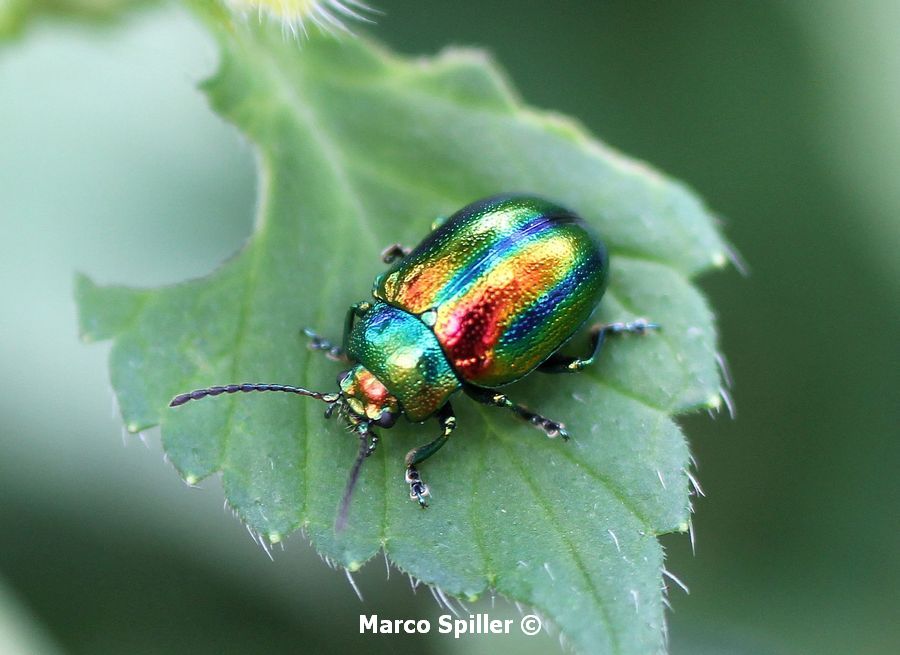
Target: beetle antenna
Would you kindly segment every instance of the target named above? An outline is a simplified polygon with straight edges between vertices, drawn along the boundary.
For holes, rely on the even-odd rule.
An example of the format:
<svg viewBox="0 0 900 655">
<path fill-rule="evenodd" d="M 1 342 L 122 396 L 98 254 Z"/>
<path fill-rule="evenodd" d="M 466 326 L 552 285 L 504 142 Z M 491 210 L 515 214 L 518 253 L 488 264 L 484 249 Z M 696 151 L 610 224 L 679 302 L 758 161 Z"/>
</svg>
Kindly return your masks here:
<svg viewBox="0 0 900 655">
<path fill-rule="evenodd" d="M 215 396 L 225 393 L 229 394 L 240 392 L 271 391 L 287 392 L 310 397 L 331 404 L 339 400 L 340 396 L 338 393 L 327 393 L 317 392 L 293 386 L 277 384 L 245 383 L 211 387 L 193 391 L 175 396 L 168 405 L 172 407 L 179 406 L 191 401 L 200 399 L 209 396 Z"/>
<path fill-rule="evenodd" d="M 346 527 L 350 503 L 356 485 L 359 477 L 363 461 L 374 452 L 378 442 L 378 436 L 372 431 L 366 422 L 364 431 L 359 434 L 359 450 L 348 480 L 341 502 L 339 512 L 335 524 L 335 532 L 341 532 Z"/>
</svg>

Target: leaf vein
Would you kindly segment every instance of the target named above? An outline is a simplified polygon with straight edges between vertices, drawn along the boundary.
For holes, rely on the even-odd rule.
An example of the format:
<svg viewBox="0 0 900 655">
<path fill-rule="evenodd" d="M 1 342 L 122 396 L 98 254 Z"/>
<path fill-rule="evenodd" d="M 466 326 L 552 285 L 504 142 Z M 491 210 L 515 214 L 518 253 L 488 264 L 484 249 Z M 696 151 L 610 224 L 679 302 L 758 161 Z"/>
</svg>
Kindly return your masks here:
<svg viewBox="0 0 900 655">
<path fill-rule="evenodd" d="M 613 623 L 605 602 L 578 551 L 574 544 L 560 525 L 547 500 L 539 491 L 512 448 L 508 444 L 506 438 L 501 437 L 500 442 L 509 455 L 510 460 L 519 471 L 521 477 L 548 519 L 553 525 L 557 533 L 568 549 L 576 568 L 584 579 L 587 587 L 598 608 L 610 640 L 613 653 L 620 653 L 619 636 L 613 628 Z"/>
</svg>

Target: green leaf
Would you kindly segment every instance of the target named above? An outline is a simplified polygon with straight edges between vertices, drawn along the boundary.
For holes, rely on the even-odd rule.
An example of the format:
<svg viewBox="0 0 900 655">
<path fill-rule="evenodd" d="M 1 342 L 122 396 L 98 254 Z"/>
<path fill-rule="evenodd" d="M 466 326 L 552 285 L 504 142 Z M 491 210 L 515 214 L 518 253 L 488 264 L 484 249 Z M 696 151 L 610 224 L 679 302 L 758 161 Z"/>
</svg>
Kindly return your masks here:
<svg viewBox="0 0 900 655">
<path fill-rule="evenodd" d="M 432 59 L 403 60 L 363 40 L 292 42 L 276 28 L 244 26 L 219 34 L 223 57 L 219 73 L 204 86 L 214 108 L 246 133 L 258 147 L 261 187 L 256 231 L 242 252 L 209 277 L 153 291 L 96 286 L 85 277 L 76 281 L 82 333 L 87 340 L 112 338 L 111 377 L 127 427 L 135 432 L 159 424 L 168 458 L 189 483 L 221 471 L 227 500 L 250 527 L 274 543 L 301 526 L 321 554 L 353 571 L 383 548 L 395 566 L 455 597 L 472 599 L 490 589 L 543 612 L 580 651 L 642 654 L 663 649 L 662 552 L 655 535 L 688 527 L 688 448 L 671 415 L 719 401 L 713 316 L 689 279 L 724 260 L 726 248 L 703 205 L 684 187 L 593 140 L 571 120 L 523 107 L 496 66 L 480 51 L 452 50 Z M 346 307 L 366 298 L 373 278 L 383 267 L 377 254 L 389 242 L 417 243 L 433 221 L 480 197 L 514 189 L 544 195 L 576 210 L 597 227 L 611 249 L 612 283 L 596 317 L 602 321 L 647 316 L 664 324 L 662 333 L 609 341 L 597 365 L 579 376 L 531 376 L 510 389 L 510 395 L 568 424 L 572 442 L 553 441 L 498 410 L 457 401 L 459 427 L 448 445 L 421 467 L 434 496 L 427 512 L 409 500 L 402 459 L 407 450 L 434 437 L 437 424 L 401 425 L 384 433 L 377 453 L 366 461 L 345 532 L 333 531 L 338 503 L 357 445 L 337 421 L 324 421 L 319 402 L 276 394 L 218 398 L 167 409 L 171 396 L 200 386 L 245 381 L 281 382 L 332 391 L 339 366 L 307 348 L 298 330 L 305 325 L 338 340 Z"/>
</svg>

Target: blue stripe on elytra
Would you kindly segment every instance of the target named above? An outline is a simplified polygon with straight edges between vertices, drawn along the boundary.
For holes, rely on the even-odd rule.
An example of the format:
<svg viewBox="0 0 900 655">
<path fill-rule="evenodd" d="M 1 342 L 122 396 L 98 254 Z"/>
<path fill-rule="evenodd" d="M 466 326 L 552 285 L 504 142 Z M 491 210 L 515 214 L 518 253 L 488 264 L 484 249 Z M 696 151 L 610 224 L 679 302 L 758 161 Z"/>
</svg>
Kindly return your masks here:
<svg viewBox="0 0 900 655">
<path fill-rule="evenodd" d="M 503 340 L 514 344 L 530 333 L 536 333 L 537 328 L 558 310 L 558 306 L 571 297 L 573 293 L 584 280 L 584 276 L 571 272 L 550 289 L 540 296 L 514 319 L 504 333 Z"/>
<path fill-rule="evenodd" d="M 602 262 L 595 251 L 581 254 L 582 259 L 572 267 L 565 277 L 539 297 L 516 317 L 505 331 L 503 338 L 504 342 L 513 343 L 519 342 L 524 337 L 537 329 L 542 322 L 558 311 L 558 306 L 571 298 L 577 287 L 590 277 L 590 271 L 600 266 Z"/>
</svg>

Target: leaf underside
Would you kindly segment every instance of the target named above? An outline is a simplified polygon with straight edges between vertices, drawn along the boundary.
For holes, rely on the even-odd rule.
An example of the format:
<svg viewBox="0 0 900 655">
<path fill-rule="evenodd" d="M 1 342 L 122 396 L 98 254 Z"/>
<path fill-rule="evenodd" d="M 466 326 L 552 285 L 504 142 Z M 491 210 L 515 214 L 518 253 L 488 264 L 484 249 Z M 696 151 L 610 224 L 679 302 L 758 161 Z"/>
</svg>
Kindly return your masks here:
<svg viewBox="0 0 900 655">
<path fill-rule="evenodd" d="M 128 429 L 135 432 L 160 424 L 166 453 L 181 475 L 191 483 L 221 470 L 227 500 L 250 527 L 274 543 L 301 526 L 320 553 L 353 571 L 383 548 L 395 566 L 449 594 L 471 600 L 489 588 L 543 612 L 579 651 L 644 654 L 663 649 L 662 554 L 655 535 L 685 528 L 689 519 L 688 448 L 671 415 L 714 403 L 720 388 L 713 315 L 689 279 L 723 260 L 727 250 L 704 206 L 684 187 L 597 142 L 570 120 L 523 107 L 499 71 L 480 51 L 452 50 L 431 59 L 401 59 L 362 39 L 339 41 L 318 37 L 302 44 L 285 39 L 276 27 L 241 25 L 220 32 L 221 70 L 203 86 L 215 110 L 249 136 L 258 148 L 262 189 L 256 230 L 242 252 L 206 278 L 152 291 L 98 286 L 82 276 L 76 282 L 82 335 L 88 340 L 112 339 L 111 378 Z M 434 220 L 478 198 L 507 191 L 536 193 L 570 207 L 594 224 L 611 251 L 611 286 L 595 317 L 603 322 L 646 316 L 665 326 L 659 334 L 610 340 L 596 365 L 580 375 L 532 376 L 508 389 L 509 396 L 565 423 L 574 438 L 568 443 L 549 439 L 505 413 L 458 400 L 459 427 L 448 445 L 420 468 L 434 495 L 426 512 L 409 500 L 402 459 L 407 450 L 436 436 L 436 424 L 403 424 L 383 434 L 378 452 L 366 462 L 345 531 L 333 531 L 338 501 L 358 444 L 336 421 L 324 421 L 321 403 L 274 393 L 212 399 L 169 410 L 166 403 L 177 393 L 214 384 L 254 381 L 294 384 L 331 392 L 339 365 L 307 349 L 298 329 L 307 325 L 338 341 L 346 306 L 368 297 L 372 279 L 383 267 L 377 253 L 390 242 L 416 244 Z M 582 336 L 571 347 L 587 346 Z"/>
</svg>

